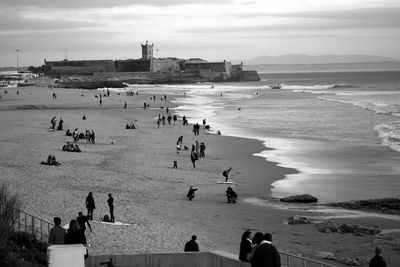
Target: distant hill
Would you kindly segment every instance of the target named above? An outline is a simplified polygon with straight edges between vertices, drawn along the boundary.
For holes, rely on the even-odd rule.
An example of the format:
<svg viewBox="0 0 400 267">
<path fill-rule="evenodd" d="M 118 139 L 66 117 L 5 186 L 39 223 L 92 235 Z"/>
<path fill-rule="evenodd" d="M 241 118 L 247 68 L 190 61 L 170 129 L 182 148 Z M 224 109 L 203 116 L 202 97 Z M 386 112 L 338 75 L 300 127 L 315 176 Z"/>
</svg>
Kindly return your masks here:
<svg viewBox="0 0 400 267">
<path fill-rule="evenodd" d="M 322 55 L 318 56 L 302 55 L 284 55 L 280 56 L 262 56 L 249 60 L 232 60 L 236 64 L 242 62 L 247 65 L 275 64 L 321 64 L 344 63 L 353 63 L 376 62 L 400 62 L 400 60 L 392 58 L 376 56 L 364 55 Z"/>
</svg>

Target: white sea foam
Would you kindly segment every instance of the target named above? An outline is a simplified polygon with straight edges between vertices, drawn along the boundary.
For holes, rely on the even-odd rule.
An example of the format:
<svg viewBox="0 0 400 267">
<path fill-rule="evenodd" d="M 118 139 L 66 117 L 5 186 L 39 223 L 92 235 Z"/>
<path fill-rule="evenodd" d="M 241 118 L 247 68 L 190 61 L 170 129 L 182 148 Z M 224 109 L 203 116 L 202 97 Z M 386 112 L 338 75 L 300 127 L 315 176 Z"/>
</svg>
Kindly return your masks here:
<svg viewBox="0 0 400 267">
<path fill-rule="evenodd" d="M 381 139 L 382 137 L 382 145 L 390 147 L 392 149 L 400 152 L 400 121 L 396 121 L 396 122 L 383 123 L 378 125 L 374 127 L 374 129 L 378 134 Z"/>
</svg>

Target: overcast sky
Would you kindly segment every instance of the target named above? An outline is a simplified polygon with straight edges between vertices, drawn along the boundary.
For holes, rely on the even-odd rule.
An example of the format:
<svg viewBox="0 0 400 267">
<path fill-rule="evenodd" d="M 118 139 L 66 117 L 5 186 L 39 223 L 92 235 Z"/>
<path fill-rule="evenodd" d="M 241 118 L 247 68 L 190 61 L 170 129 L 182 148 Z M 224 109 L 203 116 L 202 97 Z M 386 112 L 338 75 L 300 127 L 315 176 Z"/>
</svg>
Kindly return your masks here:
<svg viewBox="0 0 400 267">
<path fill-rule="evenodd" d="M 394 0 L 84 0 L 0 0 L 0 66 L 16 65 L 16 49 L 20 49 L 19 56 L 20 65 L 42 65 L 44 60 L 63 60 L 66 54 L 69 59 L 115 59 L 138 58 L 142 55 L 140 45 L 147 40 L 155 46 L 154 54 L 158 57 L 172 56 L 182 58 L 198 57 L 210 60 L 251 59 L 260 55 L 307 54 L 311 55 L 340 54 L 359 54 L 385 56 L 400 59 L 400 0 Z"/>
</svg>

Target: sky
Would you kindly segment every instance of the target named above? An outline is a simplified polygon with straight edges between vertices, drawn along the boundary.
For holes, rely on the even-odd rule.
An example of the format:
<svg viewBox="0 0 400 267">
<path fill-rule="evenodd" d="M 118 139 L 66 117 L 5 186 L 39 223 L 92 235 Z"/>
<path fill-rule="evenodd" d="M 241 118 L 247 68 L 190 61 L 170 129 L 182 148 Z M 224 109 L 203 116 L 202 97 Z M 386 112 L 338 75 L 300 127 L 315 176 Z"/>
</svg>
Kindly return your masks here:
<svg viewBox="0 0 400 267">
<path fill-rule="evenodd" d="M 17 66 L 17 57 L 19 66 L 42 65 L 45 59 L 49 60 L 118 59 L 141 58 L 141 43 L 154 43 L 154 57 L 202 58 L 211 61 L 222 60 L 251 59 L 262 55 L 275 56 L 290 54 L 329 55 L 347 55 L 351 54 L 383 56 L 400 59 L 400 0 L 85 0 L 0 0 L 0 66 Z"/>
</svg>

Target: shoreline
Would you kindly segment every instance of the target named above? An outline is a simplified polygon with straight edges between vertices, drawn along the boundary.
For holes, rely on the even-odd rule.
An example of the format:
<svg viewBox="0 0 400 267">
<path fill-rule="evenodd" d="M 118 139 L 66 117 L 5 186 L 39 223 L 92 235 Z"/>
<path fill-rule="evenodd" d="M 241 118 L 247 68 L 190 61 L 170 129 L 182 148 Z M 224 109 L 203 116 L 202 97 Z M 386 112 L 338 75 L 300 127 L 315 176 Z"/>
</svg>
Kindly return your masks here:
<svg viewBox="0 0 400 267">
<path fill-rule="evenodd" d="M 312 257 L 317 250 L 334 251 L 338 250 L 336 239 L 340 238 L 343 244 L 337 253 L 341 256 L 372 255 L 374 236 L 359 237 L 318 233 L 312 225 L 289 226 L 283 223 L 290 215 L 299 214 L 309 216 L 322 214 L 314 211 L 283 209 L 254 205 L 243 200 L 252 197 L 269 199 L 271 181 L 285 173 L 285 169 L 252 154 L 265 149 L 263 143 L 256 140 L 200 133 L 198 137 L 193 135 L 191 126 L 183 126 L 180 119 L 176 126 L 165 125 L 158 129 L 154 118 L 168 106 L 172 108 L 173 104 L 159 100 L 151 102 L 148 95 L 140 92 L 138 96 L 127 97 L 113 92 L 109 99 L 105 98 L 101 108 L 94 95 L 100 92 L 73 89 L 23 88 L 18 98 L 12 90 L 9 99 L 0 101 L 0 107 L 17 105 L 74 105 L 71 109 L 2 110 L 0 135 L 1 155 L 1 180 L 8 179 L 12 184 L 12 188 L 20 192 L 25 204 L 24 210 L 50 222 L 54 216 L 60 216 L 64 225 L 81 210 L 85 213 L 84 199 L 89 191 L 93 191 L 96 204 L 94 218 L 98 218 L 109 212 L 106 202 L 108 192 L 113 194 L 115 201 L 115 215 L 117 221 L 129 224 L 118 226 L 93 222 L 93 231 L 86 234 L 91 245 L 89 253 L 93 255 L 106 254 L 126 254 L 148 252 L 165 252 L 182 251 L 184 244 L 193 233 L 197 235 L 201 251 L 220 249 L 237 254 L 241 235 L 246 230 L 272 232 L 277 249 Z M 71 138 L 65 135 L 65 129 L 95 129 L 96 135 L 96 145 L 87 144 L 83 141 L 78 142 L 83 153 L 62 152 L 60 147 Z M 180 134 L 184 136 L 183 143 L 189 147 L 196 139 L 206 144 L 206 157 L 199 160 L 193 169 L 187 151 L 176 153 L 176 141 Z M 237 204 L 228 204 L 224 195 L 226 186 L 217 184 L 223 179 L 222 171 L 232 165 L 232 179 L 239 183 L 233 189 L 240 195 Z M 378 225 L 384 229 L 394 229 L 397 223 L 377 218 L 349 218 L 340 220 L 359 222 L 369 225 Z M 52 116 L 62 117 L 65 122 L 63 132 L 48 132 L 49 122 Z M 58 167 L 43 166 L 38 163 L 50 154 L 54 154 L 62 165 Z M 385 259 L 393 263 L 400 260 L 395 250 L 388 247 Z M 193 201 L 188 201 L 185 196 L 190 185 L 199 188 Z M 134 122 L 137 130 L 126 130 L 124 126 L 129 122 Z M 149 101 L 151 110 L 140 108 L 144 101 Z M 57 100 L 51 100 L 51 92 L 57 92 Z M 174 160 L 178 160 L 178 169 L 171 168 Z M 127 109 L 123 109 L 124 101 L 128 103 Z M 88 120 L 81 120 L 84 113 Z"/>
</svg>

